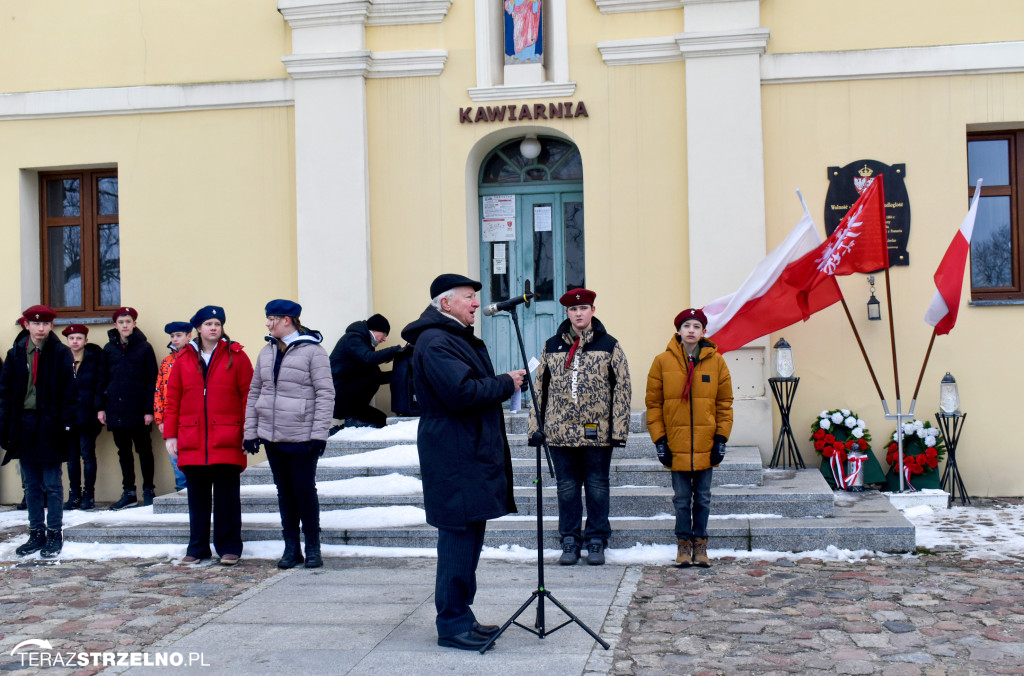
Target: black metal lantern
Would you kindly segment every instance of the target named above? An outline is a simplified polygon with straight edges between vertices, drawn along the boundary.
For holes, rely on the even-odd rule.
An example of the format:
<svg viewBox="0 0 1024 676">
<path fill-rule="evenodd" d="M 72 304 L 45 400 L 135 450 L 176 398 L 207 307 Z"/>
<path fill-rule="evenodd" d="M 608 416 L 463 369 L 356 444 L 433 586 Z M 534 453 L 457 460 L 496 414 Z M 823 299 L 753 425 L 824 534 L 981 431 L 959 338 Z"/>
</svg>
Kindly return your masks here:
<svg viewBox="0 0 1024 676">
<path fill-rule="evenodd" d="M 881 321 L 880 303 L 875 294 L 875 279 L 873 275 L 867 277 L 870 287 L 870 297 L 867 303 L 867 312 L 869 321 Z"/>
</svg>

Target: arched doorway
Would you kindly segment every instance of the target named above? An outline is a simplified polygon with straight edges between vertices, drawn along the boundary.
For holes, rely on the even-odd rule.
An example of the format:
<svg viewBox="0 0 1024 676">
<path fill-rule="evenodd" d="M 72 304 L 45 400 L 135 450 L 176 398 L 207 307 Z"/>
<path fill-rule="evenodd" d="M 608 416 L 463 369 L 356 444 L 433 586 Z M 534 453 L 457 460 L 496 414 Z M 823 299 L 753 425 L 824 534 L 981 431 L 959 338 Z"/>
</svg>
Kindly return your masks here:
<svg viewBox="0 0 1024 676">
<path fill-rule="evenodd" d="M 585 285 L 583 178 L 582 163 L 578 147 L 564 139 L 540 136 L 541 152 L 534 160 L 524 157 L 520 150 L 521 139 L 504 142 L 489 153 L 482 162 L 478 187 L 480 221 L 480 266 L 482 281 L 481 301 L 484 305 L 521 294 L 528 280 L 536 296 L 530 307 L 519 309 L 528 358 L 539 357 L 545 340 L 552 335 L 565 316 L 557 300 L 568 289 Z M 482 336 L 488 346 L 497 373 L 523 366 L 511 318 L 502 313 L 482 320 Z"/>
</svg>

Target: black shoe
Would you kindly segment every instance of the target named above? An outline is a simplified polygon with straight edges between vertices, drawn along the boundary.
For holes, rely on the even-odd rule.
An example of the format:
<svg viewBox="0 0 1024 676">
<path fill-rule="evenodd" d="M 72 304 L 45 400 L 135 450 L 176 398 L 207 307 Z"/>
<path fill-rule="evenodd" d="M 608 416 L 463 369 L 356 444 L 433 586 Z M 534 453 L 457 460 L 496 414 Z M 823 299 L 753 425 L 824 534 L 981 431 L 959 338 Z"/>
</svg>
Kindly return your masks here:
<svg viewBox="0 0 1024 676">
<path fill-rule="evenodd" d="M 143 506 L 151 506 L 155 497 L 155 488 L 144 488 L 143 491 Z"/>
<path fill-rule="evenodd" d="M 94 495 L 92 491 L 85 490 L 82 494 L 79 509 L 83 511 L 95 509 L 95 504 Z"/>
<path fill-rule="evenodd" d="M 558 562 L 561 565 L 574 565 L 580 558 L 580 544 L 572 537 L 564 537 L 562 543 L 562 554 Z"/>
<path fill-rule="evenodd" d="M 500 627 L 496 625 L 482 625 L 475 621 L 472 630 L 475 633 L 488 638 L 498 633 Z"/>
<path fill-rule="evenodd" d="M 588 556 L 587 563 L 590 565 L 602 565 L 605 563 L 604 544 L 602 540 L 592 540 L 587 544 Z"/>
<path fill-rule="evenodd" d="M 363 421 L 353 418 L 347 418 L 344 422 L 344 428 L 371 428 L 376 426 L 371 423 Z"/>
<path fill-rule="evenodd" d="M 305 538 L 305 554 L 306 558 L 305 565 L 306 568 L 318 568 L 323 566 L 319 536 L 319 532 L 311 536 L 308 533 Z"/>
<path fill-rule="evenodd" d="M 276 565 L 280 569 L 290 569 L 304 562 L 298 536 L 293 537 L 285 536 L 284 540 L 285 544 L 285 548 L 282 556 Z"/>
<path fill-rule="evenodd" d="M 26 498 L 24 495 L 21 501 L 17 506 L 17 510 L 27 510 L 27 505 Z"/>
<path fill-rule="evenodd" d="M 344 428 L 344 425 L 337 425 L 329 428 L 328 438 L 329 436 L 329 438 Z"/>
<path fill-rule="evenodd" d="M 45 546 L 47 541 L 45 529 L 30 529 L 29 538 L 26 542 L 16 549 L 17 556 L 25 556 L 41 550 Z"/>
<path fill-rule="evenodd" d="M 437 641 L 439 646 L 459 649 L 464 650 L 478 650 L 484 646 L 490 639 L 472 630 L 469 630 L 460 634 L 450 637 L 445 638 L 439 637 Z"/>
<path fill-rule="evenodd" d="M 79 509 L 81 504 L 81 494 L 79 490 L 71 489 L 69 492 L 68 500 L 64 503 L 63 508 L 66 511 Z"/>
<path fill-rule="evenodd" d="M 137 496 L 135 490 L 125 490 L 120 499 L 111 505 L 109 509 L 117 511 L 128 507 L 137 506 Z"/>
<path fill-rule="evenodd" d="M 59 529 L 46 529 L 46 541 L 44 546 L 40 552 L 41 558 L 56 558 L 60 553 L 62 549 L 62 531 Z"/>
</svg>

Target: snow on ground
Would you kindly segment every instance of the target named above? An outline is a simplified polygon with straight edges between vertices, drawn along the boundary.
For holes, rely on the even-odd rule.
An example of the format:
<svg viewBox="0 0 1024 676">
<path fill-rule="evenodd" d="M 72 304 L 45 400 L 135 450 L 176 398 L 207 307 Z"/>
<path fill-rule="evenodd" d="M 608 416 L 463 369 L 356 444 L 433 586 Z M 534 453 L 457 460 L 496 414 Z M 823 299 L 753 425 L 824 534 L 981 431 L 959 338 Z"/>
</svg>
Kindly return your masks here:
<svg viewBox="0 0 1024 676">
<path fill-rule="evenodd" d="M 417 437 L 418 419 L 399 422 L 380 428 L 365 427 L 359 428 L 344 428 L 330 437 L 335 440 L 350 441 L 378 441 L 382 440 L 409 441 L 415 441 Z"/>
<path fill-rule="evenodd" d="M 416 444 L 403 444 L 361 453 L 322 458 L 318 462 L 319 467 L 419 467 L 419 461 Z"/>
<path fill-rule="evenodd" d="M 392 496 L 417 494 L 422 491 L 422 482 L 417 478 L 394 473 L 382 476 L 356 477 L 350 479 L 316 482 L 318 496 Z M 241 496 L 277 496 L 277 488 L 272 484 L 267 485 L 246 485 L 241 487 Z"/>
<path fill-rule="evenodd" d="M 926 506 L 911 507 L 903 511 L 904 516 L 916 526 L 916 546 L 935 551 L 957 549 L 972 558 L 1003 560 L 1015 557 L 1024 557 L 1024 505 L 1007 505 L 982 508 L 958 505 L 947 509 L 936 509 Z"/>
</svg>

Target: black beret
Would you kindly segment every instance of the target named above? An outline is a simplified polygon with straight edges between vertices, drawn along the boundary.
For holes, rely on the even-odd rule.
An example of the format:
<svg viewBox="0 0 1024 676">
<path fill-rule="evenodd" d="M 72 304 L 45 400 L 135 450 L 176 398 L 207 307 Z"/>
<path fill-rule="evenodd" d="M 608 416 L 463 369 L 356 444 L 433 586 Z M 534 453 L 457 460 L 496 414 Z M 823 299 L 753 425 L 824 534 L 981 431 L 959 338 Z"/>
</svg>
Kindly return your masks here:
<svg viewBox="0 0 1024 676">
<path fill-rule="evenodd" d="M 192 329 L 192 325 L 188 322 L 182 321 L 174 321 L 165 325 L 164 329 L 165 333 L 170 334 L 177 332 L 189 333 Z"/>
<path fill-rule="evenodd" d="M 481 283 L 459 274 L 447 273 L 438 276 L 430 285 L 430 298 L 432 299 L 445 292 L 453 288 L 464 286 L 471 286 L 475 291 L 479 291 L 482 287 Z"/>
<path fill-rule="evenodd" d="M 192 326 L 198 329 L 206 321 L 210 319 L 219 319 L 223 325 L 227 319 L 223 307 L 208 305 L 197 311 L 190 321 Z"/>
<path fill-rule="evenodd" d="M 292 301 L 281 299 L 277 299 L 271 301 L 266 304 L 265 311 L 265 316 L 301 317 L 301 305 Z"/>
</svg>

